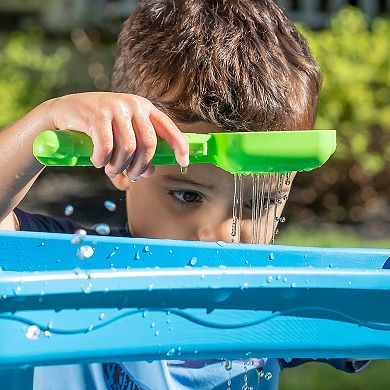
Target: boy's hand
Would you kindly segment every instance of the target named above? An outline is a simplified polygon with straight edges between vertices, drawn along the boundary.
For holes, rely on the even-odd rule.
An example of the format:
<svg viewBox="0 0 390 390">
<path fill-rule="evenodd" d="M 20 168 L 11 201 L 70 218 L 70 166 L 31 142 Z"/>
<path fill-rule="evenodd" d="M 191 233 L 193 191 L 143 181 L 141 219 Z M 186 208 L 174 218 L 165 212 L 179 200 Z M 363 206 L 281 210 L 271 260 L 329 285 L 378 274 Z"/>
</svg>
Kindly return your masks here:
<svg viewBox="0 0 390 390">
<path fill-rule="evenodd" d="M 48 101 L 51 119 L 55 128 L 61 130 L 71 129 L 83 132 L 91 137 L 94 145 L 94 149 L 91 161 L 97 169 L 105 166 L 105 173 L 112 178 L 126 169 L 128 177 L 132 180 L 136 180 L 142 175 L 146 177 L 153 173 L 153 167 L 149 166 L 155 153 L 157 142 L 157 136 L 164 138 L 174 151 L 177 162 L 184 167 L 189 165 L 188 143 L 180 131 L 168 116 L 160 111 L 148 100 L 142 97 L 129 94 L 98 92 L 90 92 L 63 96 Z"/>
</svg>

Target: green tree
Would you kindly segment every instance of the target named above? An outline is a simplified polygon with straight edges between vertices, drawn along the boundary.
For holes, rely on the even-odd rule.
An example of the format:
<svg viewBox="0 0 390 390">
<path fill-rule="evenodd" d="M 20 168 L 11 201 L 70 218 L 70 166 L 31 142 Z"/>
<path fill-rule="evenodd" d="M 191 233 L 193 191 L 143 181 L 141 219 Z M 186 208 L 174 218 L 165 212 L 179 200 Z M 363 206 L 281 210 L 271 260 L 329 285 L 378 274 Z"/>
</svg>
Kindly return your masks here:
<svg viewBox="0 0 390 390">
<path fill-rule="evenodd" d="M 376 218 L 390 218 L 386 207 L 390 192 L 389 184 L 390 178 L 388 167 L 390 157 L 390 20 L 382 18 L 376 18 L 369 24 L 362 12 L 355 7 L 347 7 L 335 15 L 331 20 L 329 28 L 319 31 L 310 31 L 301 26 L 299 28 L 307 39 L 313 52 L 321 67 L 323 78 L 316 129 L 337 129 L 337 151 L 330 161 L 325 167 L 308 176 L 302 175 L 297 184 L 306 189 L 306 198 L 302 196 L 303 202 L 315 209 L 330 212 L 336 221 L 360 221 Z M 310 185 L 314 192 L 307 189 Z"/>
<path fill-rule="evenodd" d="M 51 90 L 55 87 L 63 84 L 65 80 L 64 66 L 70 56 L 69 50 L 63 47 L 58 47 L 54 53 L 45 53 L 44 48 L 44 38 L 40 32 L 36 30 L 28 32 L 14 32 L 2 39 L 0 49 L 0 99 L 2 107 L 0 111 L 0 127 L 5 125 L 17 119 L 43 100 L 48 98 Z"/>
</svg>

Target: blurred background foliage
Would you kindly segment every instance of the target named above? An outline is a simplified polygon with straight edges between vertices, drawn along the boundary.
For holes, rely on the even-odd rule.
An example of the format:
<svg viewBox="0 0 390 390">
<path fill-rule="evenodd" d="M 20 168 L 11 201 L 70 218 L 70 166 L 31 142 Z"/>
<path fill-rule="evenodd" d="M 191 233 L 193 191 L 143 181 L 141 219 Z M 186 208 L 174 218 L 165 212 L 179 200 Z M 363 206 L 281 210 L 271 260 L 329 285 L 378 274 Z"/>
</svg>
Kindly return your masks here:
<svg viewBox="0 0 390 390">
<path fill-rule="evenodd" d="M 390 213 L 388 200 L 390 193 L 390 103 L 390 22 L 388 18 L 376 18 L 369 24 L 364 14 L 358 8 L 348 7 L 339 12 L 331 19 L 329 28 L 314 32 L 300 25 L 301 31 L 308 40 L 311 48 L 321 67 L 323 78 L 316 128 L 321 129 L 337 129 L 337 151 L 324 168 L 309 174 L 299 175 L 297 181 L 300 191 L 295 192 L 296 198 L 306 207 L 296 211 L 298 218 L 307 220 L 318 217 L 339 223 L 360 224 L 371 234 L 385 234 L 389 232 Z"/>
<path fill-rule="evenodd" d="M 49 54 L 44 52 L 44 37 L 42 31 L 36 29 L 31 29 L 28 33 L 16 31 L 3 38 L 1 43 L 0 58 L 0 99 L 1 103 L 0 118 L 0 127 L 1 127 L 13 121 L 24 114 L 37 104 L 46 99 L 54 87 L 63 85 L 66 79 L 65 66 L 70 57 L 70 51 L 64 47 L 57 48 L 54 53 Z"/>
</svg>

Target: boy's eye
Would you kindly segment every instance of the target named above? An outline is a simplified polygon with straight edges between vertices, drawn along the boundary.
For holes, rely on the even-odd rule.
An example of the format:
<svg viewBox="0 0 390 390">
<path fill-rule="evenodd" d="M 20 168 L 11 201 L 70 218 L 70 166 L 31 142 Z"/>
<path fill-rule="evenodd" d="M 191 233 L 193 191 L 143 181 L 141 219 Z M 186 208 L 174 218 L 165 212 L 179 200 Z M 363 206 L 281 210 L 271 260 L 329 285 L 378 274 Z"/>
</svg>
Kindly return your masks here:
<svg viewBox="0 0 390 390">
<path fill-rule="evenodd" d="M 196 192 L 181 190 L 173 190 L 169 192 L 173 197 L 180 201 L 186 203 L 201 202 L 204 200 L 203 199 L 202 195 Z"/>
</svg>

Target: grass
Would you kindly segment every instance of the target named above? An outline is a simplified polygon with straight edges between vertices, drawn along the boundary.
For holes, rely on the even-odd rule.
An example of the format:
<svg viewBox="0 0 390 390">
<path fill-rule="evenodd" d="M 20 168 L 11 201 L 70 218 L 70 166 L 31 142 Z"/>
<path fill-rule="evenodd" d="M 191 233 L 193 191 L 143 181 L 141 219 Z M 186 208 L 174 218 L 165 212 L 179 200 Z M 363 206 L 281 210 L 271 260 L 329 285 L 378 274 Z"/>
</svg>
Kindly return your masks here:
<svg viewBox="0 0 390 390">
<path fill-rule="evenodd" d="M 390 360 L 374 360 L 367 368 L 360 372 L 353 374 L 346 373 L 335 369 L 327 364 L 321 363 L 307 363 L 299 367 L 283 370 L 280 379 L 279 390 L 368 390 L 382 390 L 390 388 Z"/>
<path fill-rule="evenodd" d="M 390 388 L 390 360 L 374 360 L 366 369 L 358 373 L 350 374 L 337 370 L 327 364 L 314 362 L 305 364 L 296 368 L 284 370 L 281 375 L 279 390 L 286 390 L 364 390 L 368 389 L 373 390 L 381 390 Z M 390 248 L 390 238 L 370 240 L 357 234 L 350 230 L 335 228 L 318 231 L 313 231 L 294 226 L 283 229 L 278 237 L 277 244 L 324 247 L 363 247 Z"/>
<path fill-rule="evenodd" d="M 301 227 L 292 225 L 284 229 L 282 228 L 280 233 L 277 237 L 276 243 L 284 245 L 310 246 L 325 247 L 330 247 L 381 248 L 390 248 L 390 238 L 370 239 L 356 233 L 352 230 L 348 228 L 338 228 L 337 226 L 319 230 L 313 230 L 304 229 Z"/>
</svg>

